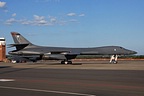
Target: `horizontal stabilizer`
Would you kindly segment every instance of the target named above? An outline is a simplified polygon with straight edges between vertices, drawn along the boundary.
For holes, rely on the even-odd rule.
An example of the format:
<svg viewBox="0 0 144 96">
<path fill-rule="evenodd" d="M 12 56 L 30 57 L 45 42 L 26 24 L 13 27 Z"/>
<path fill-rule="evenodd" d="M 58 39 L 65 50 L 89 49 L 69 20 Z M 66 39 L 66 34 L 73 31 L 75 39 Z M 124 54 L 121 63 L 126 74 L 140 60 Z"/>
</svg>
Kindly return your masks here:
<svg viewBox="0 0 144 96">
<path fill-rule="evenodd" d="M 16 47 L 17 50 L 20 50 L 24 48 L 30 44 L 10 44 L 7 46 L 12 47 Z"/>
</svg>

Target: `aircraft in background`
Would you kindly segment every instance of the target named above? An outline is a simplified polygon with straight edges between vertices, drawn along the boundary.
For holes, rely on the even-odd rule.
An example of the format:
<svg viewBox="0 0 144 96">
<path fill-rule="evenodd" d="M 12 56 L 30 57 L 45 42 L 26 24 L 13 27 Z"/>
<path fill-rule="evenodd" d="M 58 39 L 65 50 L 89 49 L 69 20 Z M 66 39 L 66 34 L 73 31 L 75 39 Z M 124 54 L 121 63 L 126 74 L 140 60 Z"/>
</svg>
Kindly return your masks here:
<svg viewBox="0 0 144 96">
<path fill-rule="evenodd" d="M 130 50 L 124 48 L 119 46 L 107 46 L 101 47 L 85 48 L 74 48 L 58 47 L 47 47 L 35 45 L 30 42 L 26 39 L 19 33 L 15 32 L 11 32 L 11 34 L 15 43 L 16 44 L 10 44 L 10 47 L 16 47 L 16 50 L 11 51 L 7 52 L 12 55 L 15 55 L 20 56 L 24 58 L 28 58 L 29 60 L 34 61 L 45 59 L 61 60 L 61 64 L 72 64 L 72 62 L 71 60 L 76 58 L 77 55 L 116 55 L 114 56 L 121 55 L 125 55 L 136 54 L 137 52 Z M 117 57 L 116 58 L 117 60 Z"/>
</svg>

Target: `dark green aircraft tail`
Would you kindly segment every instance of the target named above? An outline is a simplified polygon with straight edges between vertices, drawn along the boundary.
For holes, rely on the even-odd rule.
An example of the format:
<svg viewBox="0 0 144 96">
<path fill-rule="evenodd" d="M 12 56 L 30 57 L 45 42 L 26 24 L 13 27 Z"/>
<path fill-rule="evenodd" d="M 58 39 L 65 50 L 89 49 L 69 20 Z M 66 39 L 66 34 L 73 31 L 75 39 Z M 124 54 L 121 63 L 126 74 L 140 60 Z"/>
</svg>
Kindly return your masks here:
<svg viewBox="0 0 144 96">
<path fill-rule="evenodd" d="M 11 44 L 10 43 L 11 47 L 16 47 L 17 50 L 20 50 L 24 48 L 29 45 L 34 45 L 30 42 L 20 34 L 16 32 L 11 32 L 11 34 L 13 38 L 15 44 Z"/>
</svg>

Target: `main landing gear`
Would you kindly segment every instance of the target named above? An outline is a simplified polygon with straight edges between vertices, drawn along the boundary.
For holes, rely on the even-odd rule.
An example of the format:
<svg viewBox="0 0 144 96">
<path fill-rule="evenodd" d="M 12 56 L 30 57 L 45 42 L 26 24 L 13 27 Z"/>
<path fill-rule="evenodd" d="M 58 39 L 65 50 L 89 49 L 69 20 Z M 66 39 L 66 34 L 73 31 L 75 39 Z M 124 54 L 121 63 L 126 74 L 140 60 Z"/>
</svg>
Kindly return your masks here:
<svg viewBox="0 0 144 96">
<path fill-rule="evenodd" d="M 61 61 L 61 64 L 72 64 L 72 61 L 64 60 L 65 61 Z"/>
</svg>

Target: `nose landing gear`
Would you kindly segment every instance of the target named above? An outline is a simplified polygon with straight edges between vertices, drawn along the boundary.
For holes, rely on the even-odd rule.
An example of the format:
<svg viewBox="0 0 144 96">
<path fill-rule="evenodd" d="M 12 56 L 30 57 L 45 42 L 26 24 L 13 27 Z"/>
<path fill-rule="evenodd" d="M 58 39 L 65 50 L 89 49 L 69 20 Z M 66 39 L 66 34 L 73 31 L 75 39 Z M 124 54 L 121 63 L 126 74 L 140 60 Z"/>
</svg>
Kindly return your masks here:
<svg viewBox="0 0 144 96">
<path fill-rule="evenodd" d="M 118 62 L 117 63 L 118 55 L 112 55 L 110 59 L 110 63 L 117 64 Z"/>
</svg>

